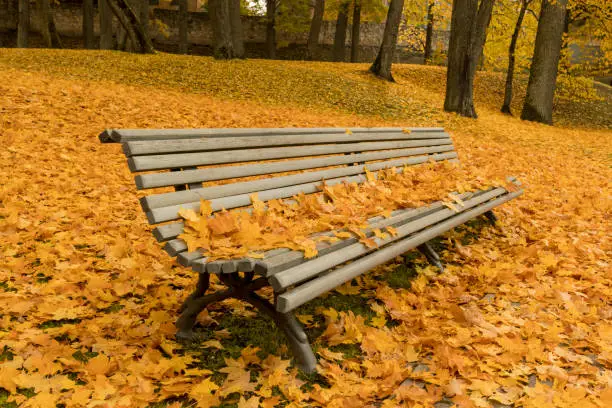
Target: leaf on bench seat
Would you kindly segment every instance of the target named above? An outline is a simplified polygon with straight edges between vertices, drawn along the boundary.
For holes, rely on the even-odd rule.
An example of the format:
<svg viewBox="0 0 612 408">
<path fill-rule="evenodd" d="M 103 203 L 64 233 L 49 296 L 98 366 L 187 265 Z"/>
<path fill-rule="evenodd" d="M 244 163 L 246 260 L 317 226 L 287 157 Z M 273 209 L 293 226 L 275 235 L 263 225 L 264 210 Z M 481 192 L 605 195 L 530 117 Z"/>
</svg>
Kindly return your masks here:
<svg viewBox="0 0 612 408">
<path fill-rule="evenodd" d="M 465 207 L 465 205 L 463 201 L 460 197 L 455 194 L 451 193 L 449 193 L 448 196 L 454 201 L 463 207 Z"/>
<path fill-rule="evenodd" d="M 378 246 L 376 242 L 371 238 L 363 238 L 359 241 L 368 247 L 369 248 L 377 248 Z"/>
<path fill-rule="evenodd" d="M 397 229 L 391 226 L 387 226 L 386 229 L 391 235 L 395 237 L 396 236 L 398 235 Z"/>
<path fill-rule="evenodd" d="M 457 213 L 461 212 L 460 211 L 460 209 L 456 207 L 453 203 L 446 201 L 442 201 L 443 204 L 450 209 Z"/>
</svg>

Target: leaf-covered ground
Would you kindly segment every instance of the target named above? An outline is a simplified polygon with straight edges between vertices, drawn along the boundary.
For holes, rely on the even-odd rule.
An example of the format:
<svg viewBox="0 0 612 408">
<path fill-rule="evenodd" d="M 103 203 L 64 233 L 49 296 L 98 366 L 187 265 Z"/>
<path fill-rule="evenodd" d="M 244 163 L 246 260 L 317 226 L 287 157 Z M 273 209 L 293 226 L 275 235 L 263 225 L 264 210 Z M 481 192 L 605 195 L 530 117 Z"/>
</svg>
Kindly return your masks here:
<svg viewBox="0 0 612 408">
<path fill-rule="evenodd" d="M 397 84 L 384 84 L 365 73 L 367 65 L 265 61 L 214 62 L 205 58 L 76 51 L 0 50 L 0 406 L 203 406 L 249 407 L 300 406 L 360 407 L 441 406 L 606 407 L 612 405 L 612 271 L 610 265 L 611 156 L 611 102 L 560 105 L 557 115 L 561 128 L 534 124 L 498 114 L 502 76 L 487 73 L 477 78 L 477 121 L 442 113 L 444 70 L 432 67 L 396 66 Z M 462 162 L 519 178 L 526 186 L 525 194 L 498 209 L 499 226 L 493 229 L 478 219 L 436 240 L 448 269 L 439 276 L 414 252 L 298 310 L 322 363 L 318 375 L 304 376 L 291 366 L 285 345 L 270 321 L 236 300 L 217 304 L 199 318 L 204 344 L 185 348 L 173 341 L 175 312 L 195 284 L 192 271 L 176 266 L 152 238 L 119 146 L 99 144 L 96 135 L 106 127 L 197 127 L 386 126 L 445 126 L 454 138 Z"/>
</svg>

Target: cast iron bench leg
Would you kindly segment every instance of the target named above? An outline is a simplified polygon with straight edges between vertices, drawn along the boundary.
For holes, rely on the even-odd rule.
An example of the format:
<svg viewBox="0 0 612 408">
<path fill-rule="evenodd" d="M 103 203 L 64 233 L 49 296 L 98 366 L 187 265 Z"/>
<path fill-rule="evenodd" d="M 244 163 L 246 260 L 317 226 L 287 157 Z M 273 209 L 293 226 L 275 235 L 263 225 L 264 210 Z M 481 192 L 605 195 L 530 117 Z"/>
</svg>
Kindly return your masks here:
<svg viewBox="0 0 612 408">
<path fill-rule="evenodd" d="M 495 226 L 497 221 L 497 218 L 491 209 L 483 214 L 485 215 L 485 216 L 489 221 L 491 225 Z"/>
<path fill-rule="evenodd" d="M 317 360 L 309 343 L 308 338 L 301 325 L 292 313 L 283 313 L 277 312 L 272 304 L 255 293 L 249 293 L 245 300 L 270 317 L 275 323 L 284 333 L 288 344 L 294 357 L 296 358 L 298 367 L 306 373 L 313 373 L 316 369 Z"/>
<path fill-rule="evenodd" d="M 177 339 L 183 341 L 192 341 L 196 338 L 192 329 L 198 314 L 209 304 L 231 297 L 248 302 L 260 311 L 270 317 L 285 335 L 289 346 L 299 366 L 305 372 L 310 373 L 315 372 L 317 361 L 304 330 L 292 313 L 279 313 L 270 302 L 258 295 L 255 291 L 269 284 L 266 278 L 253 279 L 254 275 L 251 271 L 242 276 L 238 273 L 224 274 L 218 275 L 222 282 L 228 286 L 227 290 L 204 295 L 209 286 L 209 274 L 201 274 L 195 291 L 190 295 L 181 308 L 182 312 L 176 324 L 178 331 L 176 335 Z"/>
<path fill-rule="evenodd" d="M 429 242 L 419 245 L 417 248 L 427 259 L 430 264 L 435 266 L 439 268 L 440 273 L 444 272 L 444 268 L 440 260 L 439 255 L 435 251 Z"/>
</svg>

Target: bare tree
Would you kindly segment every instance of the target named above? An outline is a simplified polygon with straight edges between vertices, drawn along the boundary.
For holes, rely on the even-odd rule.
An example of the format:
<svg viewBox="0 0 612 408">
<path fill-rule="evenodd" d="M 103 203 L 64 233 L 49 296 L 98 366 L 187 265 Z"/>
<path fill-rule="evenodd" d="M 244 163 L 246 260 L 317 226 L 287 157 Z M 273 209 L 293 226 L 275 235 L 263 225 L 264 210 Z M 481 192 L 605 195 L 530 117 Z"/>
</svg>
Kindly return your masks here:
<svg viewBox="0 0 612 408">
<path fill-rule="evenodd" d="M 179 0 L 179 16 L 178 14 L 179 22 L 179 53 L 183 54 L 187 54 L 188 50 L 188 0 Z"/>
<path fill-rule="evenodd" d="M 30 19 L 29 0 L 19 0 L 18 7 L 18 24 L 17 43 L 17 47 L 22 48 L 28 48 L 29 39 Z"/>
<path fill-rule="evenodd" d="M 473 90 L 474 78 L 478 64 L 486 39 L 487 28 L 490 22 L 494 0 L 467 0 L 454 0 L 453 5 L 451 23 L 451 32 L 449 44 L 446 92 L 444 107 L 446 111 L 458 113 L 463 116 L 477 118 L 473 100 Z"/>
<path fill-rule="evenodd" d="M 515 64 L 515 53 L 520 31 L 527 8 L 532 0 L 521 0 L 521 5 L 509 47 L 508 60 L 508 66 L 505 84 L 505 90 L 504 101 L 501 110 L 501 112 L 511 115 L 511 104 L 513 96 L 513 80 Z"/>
<path fill-rule="evenodd" d="M 39 23 L 40 32 L 46 47 L 62 48 L 62 43 L 56 28 L 53 15 L 51 9 L 49 0 L 36 0 L 36 6 L 37 16 Z"/>
<path fill-rule="evenodd" d="M 83 0 L 83 30 L 84 48 L 89 49 L 94 49 L 94 23 L 93 25 L 94 17 L 94 7 L 93 0 Z"/>
<path fill-rule="evenodd" d="M 361 0 L 354 0 L 353 7 L 352 31 L 351 36 L 351 62 L 359 62 L 360 33 L 361 7 Z"/>
<path fill-rule="evenodd" d="M 113 42 L 112 22 L 113 16 L 112 12 L 108 4 L 108 0 L 99 0 L 100 35 L 100 49 L 112 49 L 114 45 Z"/>
<path fill-rule="evenodd" d="M 556 84 L 566 14 L 567 0 L 543 0 L 539 18 L 534 50 L 531 66 L 526 98 L 521 115 L 521 119 L 539 122 L 548 124 L 552 124 L 552 117 L 553 101 Z"/>
<path fill-rule="evenodd" d="M 229 59 L 234 58 L 234 52 L 230 24 L 229 3 L 225 0 L 209 0 L 209 12 L 211 13 L 211 17 L 213 29 L 213 54 L 216 59 Z"/>
<path fill-rule="evenodd" d="M 315 0 L 314 10 L 309 33 L 308 44 L 308 51 L 310 59 L 314 59 L 319 49 L 319 40 L 320 34 L 323 18 L 325 6 L 325 0 Z"/>
<path fill-rule="evenodd" d="M 268 58 L 272 59 L 276 58 L 276 18 L 277 0 L 266 0 L 266 15 L 267 19 L 266 24 L 266 47 Z"/>
<path fill-rule="evenodd" d="M 155 51 L 147 32 L 144 29 L 133 9 L 129 5 L 126 0 L 107 0 L 109 6 L 114 15 L 118 20 L 120 24 L 123 28 L 132 45 L 134 51 L 141 53 L 154 53 Z"/>
<path fill-rule="evenodd" d="M 234 53 L 234 58 L 245 58 L 244 36 L 243 27 L 241 17 L 241 7 L 240 0 L 229 0 L 229 12 L 231 31 L 232 40 Z"/>
<path fill-rule="evenodd" d="M 391 67 L 396 46 L 404 3 L 404 0 L 391 0 L 388 11 L 382 43 L 376 58 L 370 69 L 370 72 L 389 81 L 395 82 L 391 72 Z"/>
<path fill-rule="evenodd" d="M 346 35 L 348 24 L 348 19 L 349 3 L 350 2 L 346 1 L 340 4 L 337 18 L 336 27 L 333 46 L 333 61 L 339 62 L 345 60 L 345 49 Z"/>
<path fill-rule="evenodd" d="M 433 48 L 433 32 L 435 19 L 434 12 L 433 8 L 435 4 L 433 0 L 429 0 L 427 7 L 427 16 L 426 37 L 424 49 L 424 63 L 426 64 L 430 62 L 432 58 Z"/>
</svg>

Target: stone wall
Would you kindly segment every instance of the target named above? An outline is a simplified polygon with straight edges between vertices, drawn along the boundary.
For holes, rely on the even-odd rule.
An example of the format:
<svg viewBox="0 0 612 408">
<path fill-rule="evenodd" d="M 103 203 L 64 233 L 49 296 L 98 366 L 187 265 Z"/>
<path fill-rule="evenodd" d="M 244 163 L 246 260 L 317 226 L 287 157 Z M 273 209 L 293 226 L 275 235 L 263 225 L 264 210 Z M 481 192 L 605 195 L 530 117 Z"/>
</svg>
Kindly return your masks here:
<svg viewBox="0 0 612 408">
<path fill-rule="evenodd" d="M 155 47 L 163 51 L 174 52 L 178 51 L 178 11 L 174 10 L 155 8 L 152 13 L 149 29 Z M 82 37 L 82 10 L 80 5 L 72 3 L 59 3 L 62 5 L 53 8 L 56 25 L 67 47 L 80 47 L 79 41 Z M 190 47 L 191 54 L 211 55 L 210 45 L 212 35 L 209 15 L 204 12 L 190 12 L 188 20 Z M 264 17 L 252 16 L 243 16 L 243 24 L 245 36 L 245 45 L 248 57 L 265 57 L 265 48 L 266 23 Z M 14 46 L 15 42 L 17 19 L 16 0 L 0 0 L 0 45 L 5 46 Z M 384 24 L 370 23 L 362 23 L 361 28 L 360 60 L 365 61 L 373 61 L 380 44 L 384 29 Z M 278 49 L 278 57 L 285 59 L 302 59 L 306 57 L 306 45 L 308 33 L 290 34 L 279 32 L 277 36 L 278 43 L 290 45 Z M 335 31 L 335 21 L 323 21 L 320 39 L 321 51 L 320 59 L 326 60 L 331 59 L 331 52 Z M 398 59 L 403 61 L 415 56 L 399 45 Z M 99 16 L 96 8 L 94 23 L 95 36 L 99 36 Z M 38 31 L 38 22 L 33 13 L 31 22 L 33 32 Z M 351 39 L 349 26 L 347 34 L 347 59 L 350 54 L 348 50 Z M 33 34 L 30 46 L 37 46 L 37 37 Z M 438 34 L 445 36 L 445 31 Z M 115 27 L 118 21 L 114 20 Z"/>
</svg>

